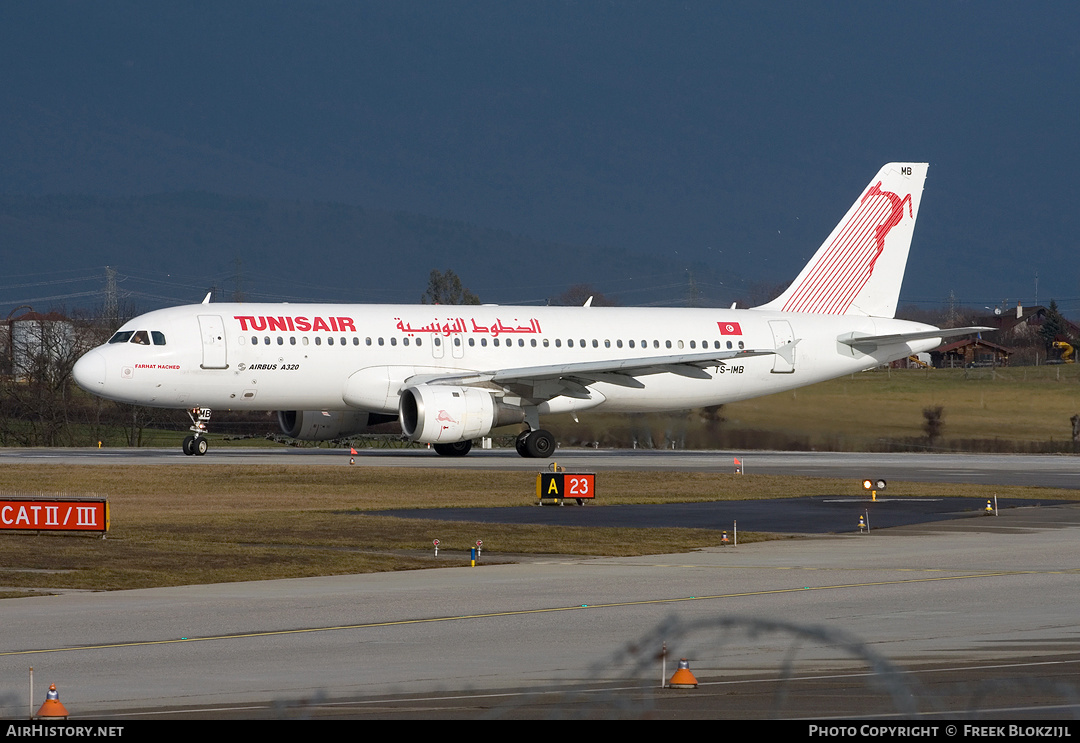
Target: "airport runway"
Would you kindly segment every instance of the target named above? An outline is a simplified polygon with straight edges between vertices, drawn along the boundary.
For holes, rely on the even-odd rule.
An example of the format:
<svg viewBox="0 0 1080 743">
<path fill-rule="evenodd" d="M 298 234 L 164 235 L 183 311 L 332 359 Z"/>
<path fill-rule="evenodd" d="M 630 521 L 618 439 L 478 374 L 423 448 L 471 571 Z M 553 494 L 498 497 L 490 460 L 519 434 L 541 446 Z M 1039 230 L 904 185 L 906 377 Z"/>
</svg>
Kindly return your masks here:
<svg viewBox="0 0 1080 743">
<path fill-rule="evenodd" d="M 387 717 L 847 717 L 868 715 L 1060 718 L 1080 715 L 1080 505 L 1004 509 L 1001 516 L 956 519 L 852 535 L 719 547 L 687 554 L 605 559 L 566 558 L 469 568 L 465 555 L 444 555 L 447 567 L 423 571 L 13 599 L 0 602 L 0 717 L 26 715 L 27 668 L 33 665 L 38 698 L 52 681 L 75 718 L 274 717 L 306 716 Z M 755 453 L 744 458 L 751 470 L 861 477 L 869 465 L 885 478 L 1045 483 L 1074 487 L 1070 457 L 949 457 L 953 464 L 923 456 Z M 0 463 L 19 461 L 126 463 L 300 462 L 344 466 L 340 451 L 217 451 L 218 457 L 192 458 L 172 452 L 0 452 Z M 588 469 L 724 469 L 729 453 L 560 452 L 559 463 Z M 538 463 L 501 452 L 455 461 L 422 452 L 364 453 L 359 463 L 370 466 L 468 466 L 535 470 Z M 658 690 L 660 649 L 666 641 L 671 663 L 685 655 L 704 686 L 684 695 Z"/>
<path fill-rule="evenodd" d="M 554 461 L 570 470 L 598 471 L 609 470 L 732 472 L 738 456 L 746 473 L 816 476 L 859 479 L 869 477 L 920 482 L 964 482 L 988 485 L 1028 485 L 1080 489 L 1080 457 L 1061 455 L 1013 455 L 819 452 L 603 450 L 573 449 L 559 450 L 551 460 L 524 459 L 511 450 L 475 450 L 463 458 L 441 457 L 427 450 L 361 449 L 355 459 L 358 467 L 423 467 L 539 471 Z M 216 464 L 297 464 L 347 466 L 349 450 L 309 449 L 282 447 L 259 449 L 216 446 L 204 457 L 186 457 L 178 449 L 0 449 L 0 463 L 58 463 L 120 465 L 184 464 L 192 467 Z"/>
</svg>

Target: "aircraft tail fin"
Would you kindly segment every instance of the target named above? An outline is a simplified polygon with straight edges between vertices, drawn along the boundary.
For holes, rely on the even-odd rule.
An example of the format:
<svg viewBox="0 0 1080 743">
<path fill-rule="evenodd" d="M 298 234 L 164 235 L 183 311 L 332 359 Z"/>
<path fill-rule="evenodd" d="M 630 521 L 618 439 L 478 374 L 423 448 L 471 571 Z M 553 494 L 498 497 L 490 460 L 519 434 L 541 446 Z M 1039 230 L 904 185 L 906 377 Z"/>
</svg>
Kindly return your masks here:
<svg viewBox="0 0 1080 743">
<path fill-rule="evenodd" d="M 884 165 L 788 289 L 776 299 L 756 309 L 805 313 L 894 317 L 928 165 L 924 163 L 892 163 Z"/>
</svg>

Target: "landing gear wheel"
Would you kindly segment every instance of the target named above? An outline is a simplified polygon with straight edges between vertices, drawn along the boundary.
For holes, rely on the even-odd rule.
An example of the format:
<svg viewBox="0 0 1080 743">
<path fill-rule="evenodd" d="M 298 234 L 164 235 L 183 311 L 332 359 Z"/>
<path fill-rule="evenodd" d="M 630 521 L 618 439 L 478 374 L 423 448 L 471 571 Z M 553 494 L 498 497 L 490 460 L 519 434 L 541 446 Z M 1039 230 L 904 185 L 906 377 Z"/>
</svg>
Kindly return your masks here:
<svg viewBox="0 0 1080 743">
<path fill-rule="evenodd" d="M 529 455 L 526 448 L 526 442 L 531 431 L 524 431 L 516 437 L 515 443 L 515 447 L 518 454 L 523 457 L 528 457 Z"/>
<path fill-rule="evenodd" d="M 541 429 L 541 430 L 532 431 L 525 441 L 524 446 L 527 456 L 535 458 L 547 458 L 551 456 L 555 450 L 556 444 L 554 436 L 550 432 Z"/>
<path fill-rule="evenodd" d="M 200 437 L 195 439 L 192 446 L 194 454 L 200 456 L 205 455 L 208 449 L 208 441 L 204 438 Z"/>
<path fill-rule="evenodd" d="M 448 456 L 454 456 L 458 457 L 467 455 L 472 447 L 472 440 L 466 440 L 458 442 L 445 444 L 433 444 L 433 448 L 439 455 Z"/>
<path fill-rule="evenodd" d="M 189 435 L 183 440 L 182 449 L 184 454 L 190 456 L 194 454 L 194 436 Z"/>
</svg>

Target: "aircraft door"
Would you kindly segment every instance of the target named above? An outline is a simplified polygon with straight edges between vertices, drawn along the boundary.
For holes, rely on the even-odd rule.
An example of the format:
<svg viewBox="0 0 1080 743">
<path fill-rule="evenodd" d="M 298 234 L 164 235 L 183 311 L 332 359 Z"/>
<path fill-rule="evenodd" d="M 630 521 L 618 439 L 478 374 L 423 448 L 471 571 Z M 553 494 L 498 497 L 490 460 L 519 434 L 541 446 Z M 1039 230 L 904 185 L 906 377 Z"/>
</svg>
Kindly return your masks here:
<svg viewBox="0 0 1080 743">
<path fill-rule="evenodd" d="M 768 321 L 773 336 L 774 348 L 785 350 L 774 355 L 774 365 L 771 373 L 794 373 L 795 367 L 795 348 L 793 344 L 794 336 L 790 323 L 786 321 Z"/>
<path fill-rule="evenodd" d="M 216 315 L 198 315 L 202 344 L 202 369 L 228 369 L 224 324 L 221 317 Z"/>
</svg>

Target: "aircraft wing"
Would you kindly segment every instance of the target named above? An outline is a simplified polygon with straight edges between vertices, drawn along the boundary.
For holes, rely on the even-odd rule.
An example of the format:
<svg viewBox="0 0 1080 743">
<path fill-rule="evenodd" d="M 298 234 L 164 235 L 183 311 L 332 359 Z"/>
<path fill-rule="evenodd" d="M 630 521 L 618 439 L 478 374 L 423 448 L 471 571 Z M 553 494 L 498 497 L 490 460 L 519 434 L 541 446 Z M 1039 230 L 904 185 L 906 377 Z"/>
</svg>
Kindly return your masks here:
<svg viewBox="0 0 1080 743">
<path fill-rule="evenodd" d="M 980 326 L 930 330 L 907 333 L 872 336 L 855 336 L 838 338 L 839 342 L 853 347 L 861 351 L 871 351 L 881 346 L 893 345 L 916 340 L 922 340 L 932 338 L 947 338 L 994 330 L 996 328 Z"/>
<path fill-rule="evenodd" d="M 638 377 L 663 373 L 670 373 L 694 379 L 711 379 L 713 375 L 706 371 L 706 367 L 722 365 L 729 361 L 757 356 L 789 353 L 797 341 L 778 349 L 713 351 L 694 354 L 684 354 L 515 368 L 487 371 L 415 376 L 405 381 L 407 385 L 422 384 L 472 386 L 491 384 L 508 389 L 534 400 L 547 400 L 561 395 L 584 399 L 591 397 L 586 385 L 601 382 L 637 389 L 645 388 Z"/>
</svg>

